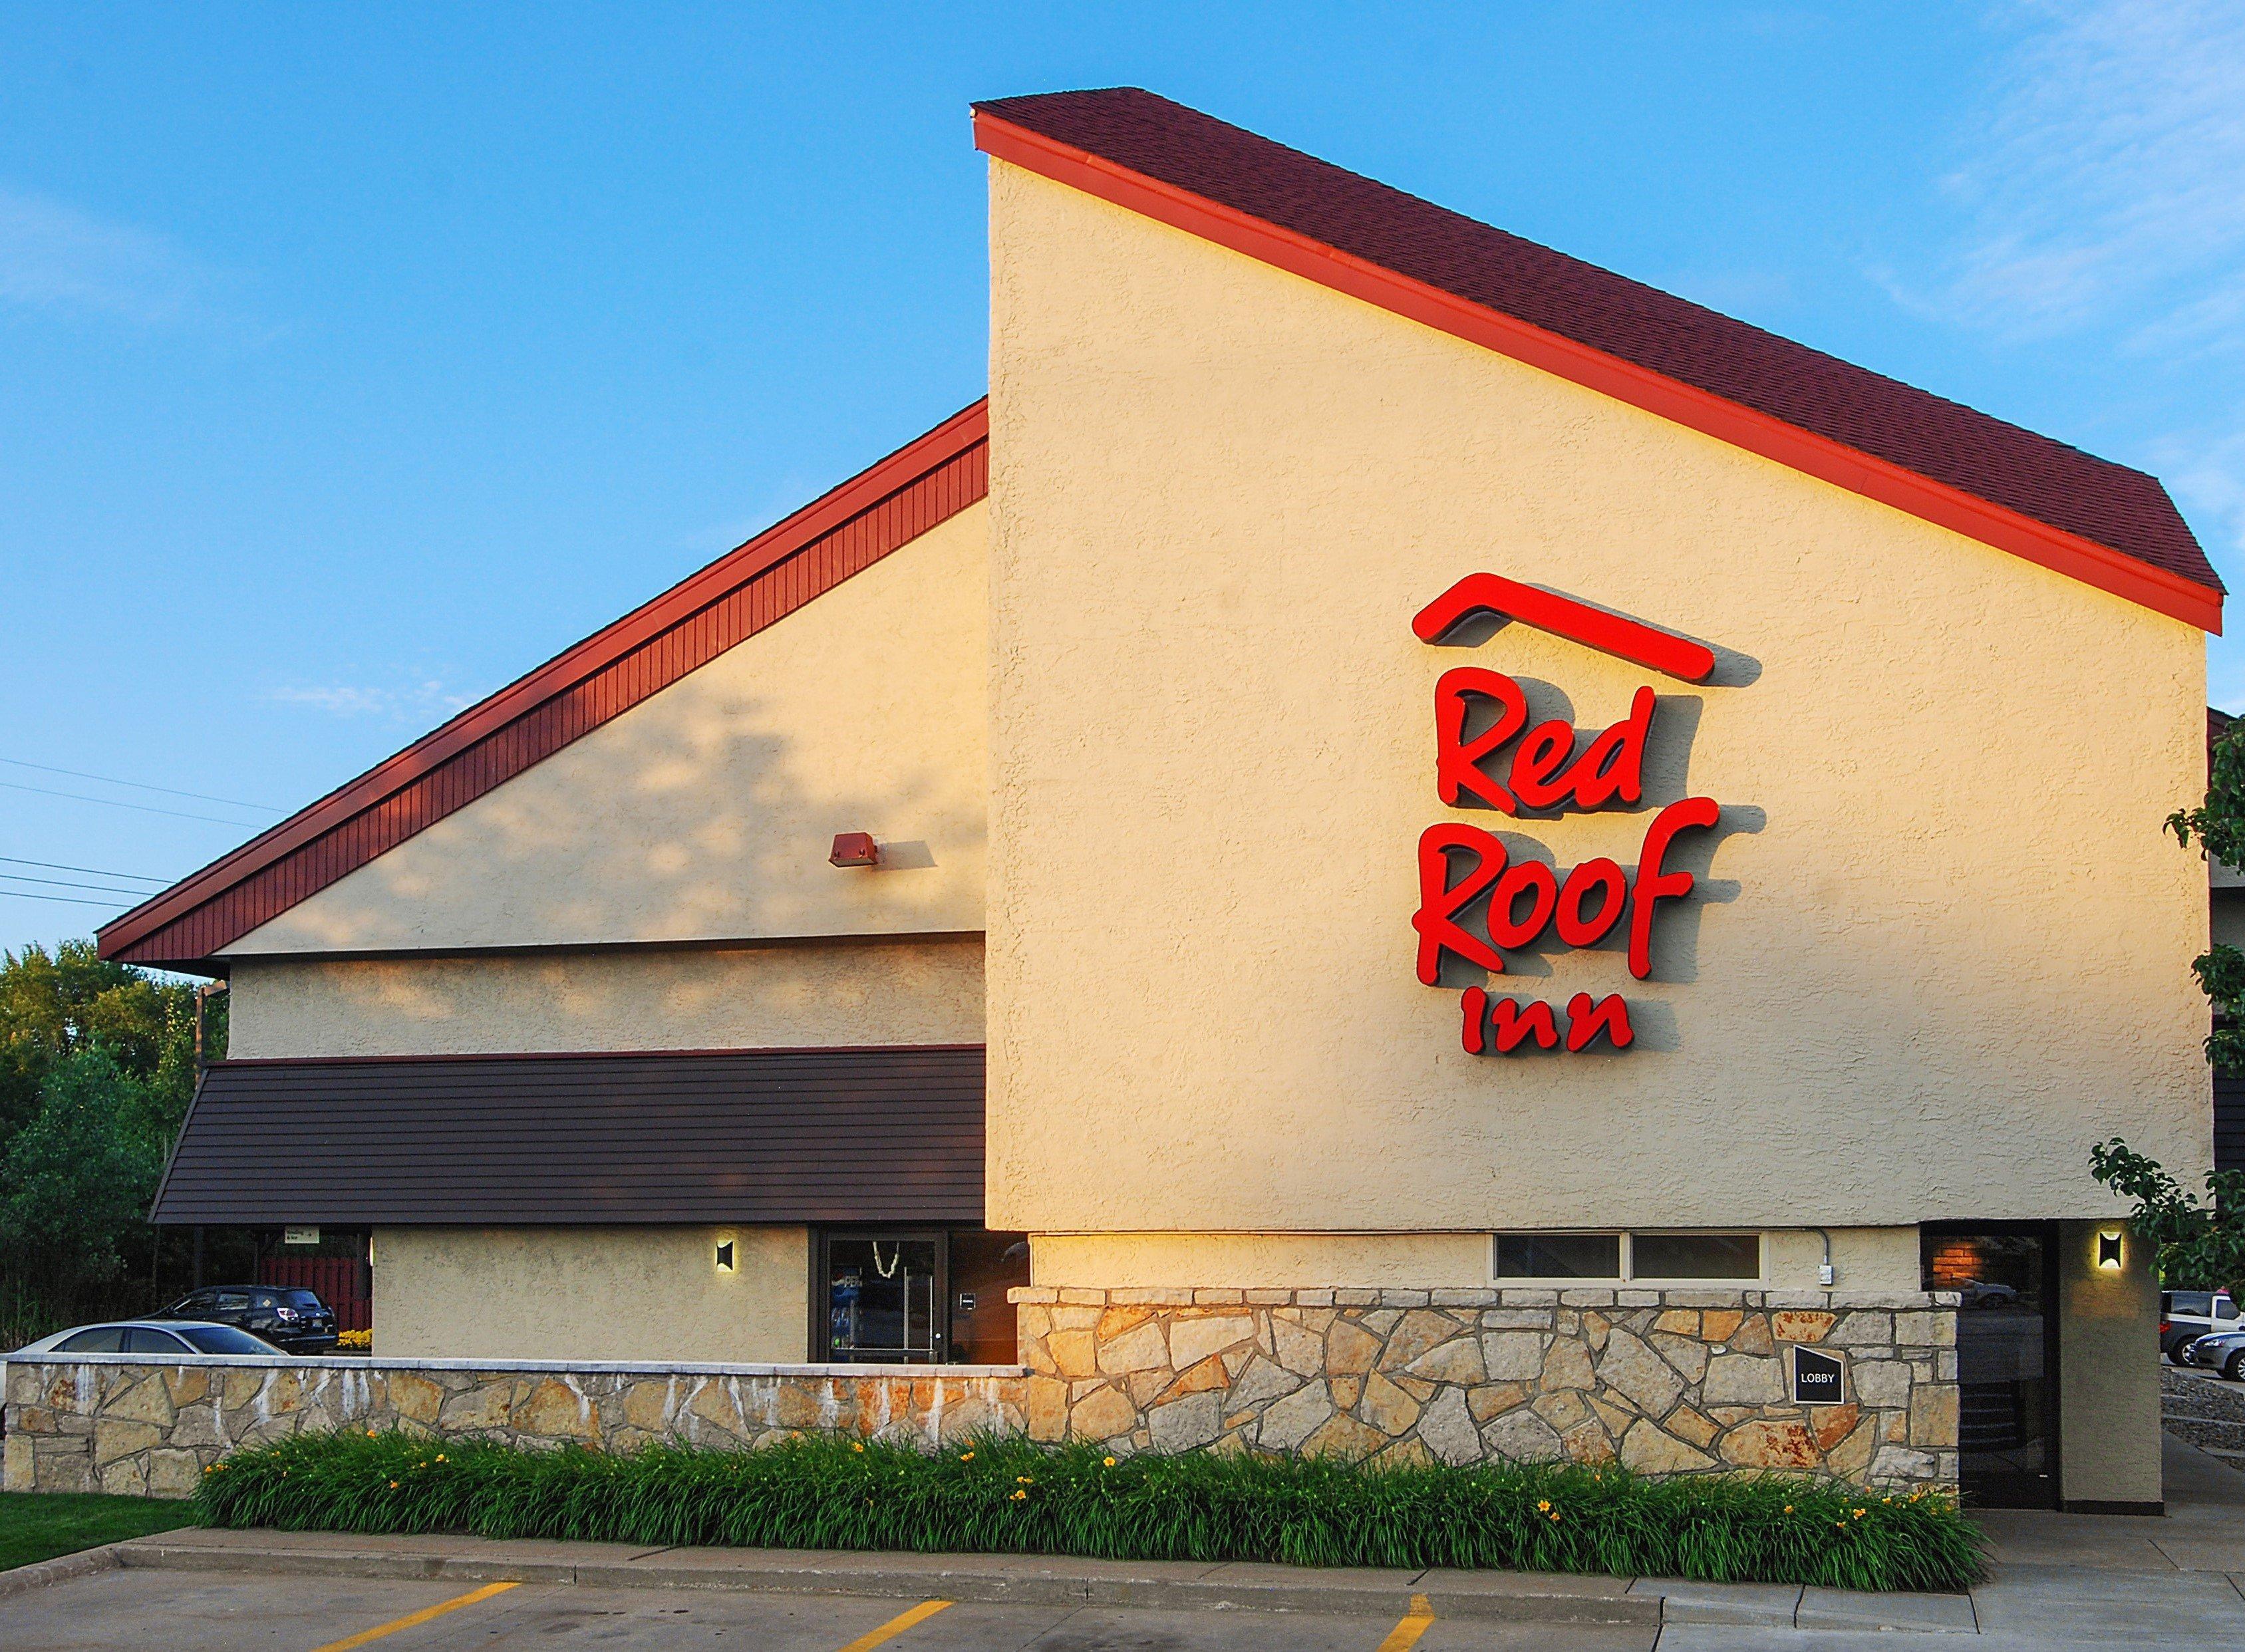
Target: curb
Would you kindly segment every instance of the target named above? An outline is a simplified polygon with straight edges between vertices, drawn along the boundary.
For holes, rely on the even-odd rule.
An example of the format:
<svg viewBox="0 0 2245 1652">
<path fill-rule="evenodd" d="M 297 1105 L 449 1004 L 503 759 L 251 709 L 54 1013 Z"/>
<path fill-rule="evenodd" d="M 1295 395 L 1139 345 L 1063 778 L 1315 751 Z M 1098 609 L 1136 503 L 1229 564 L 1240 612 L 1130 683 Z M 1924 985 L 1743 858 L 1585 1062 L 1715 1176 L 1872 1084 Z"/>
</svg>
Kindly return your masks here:
<svg viewBox="0 0 2245 1652">
<path fill-rule="evenodd" d="M 137 1568 L 254 1573 L 279 1575 L 490 1581 L 917 1599 L 933 1596 L 981 1603 L 1309 1613 L 1394 1618 L 1408 1611 L 1413 1594 L 1423 1594 L 1440 1616 L 1559 1623 L 1658 1626 L 1664 1617 L 1661 1594 L 1629 1593 L 1617 1580 L 1529 1577 L 1508 1574 L 1407 1581 L 1414 1574 L 1372 1573 L 1355 1581 L 1325 1576 L 1181 1577 L 1119 1563 L 1087 1562 L 1078 1570 L 1023 1567 L 1024 1557 L 883 1557 L 887 1563 L 869 1567 L 864 1556 L 755 1555 L 704 1551 L 658 1551 L 641 1561 L 576 1562 L 483 1554 L 184 1545 L 139 1539 L 104 1563 Z"/>
<path fill-rule="evenodd" d="M 0 1572 L 0 1599 L 64 1581 L 118 1567 L 122 1564 L 117 1545 L 105 1545 L 44 1561 L 37 1562 Z"/>
</svg>

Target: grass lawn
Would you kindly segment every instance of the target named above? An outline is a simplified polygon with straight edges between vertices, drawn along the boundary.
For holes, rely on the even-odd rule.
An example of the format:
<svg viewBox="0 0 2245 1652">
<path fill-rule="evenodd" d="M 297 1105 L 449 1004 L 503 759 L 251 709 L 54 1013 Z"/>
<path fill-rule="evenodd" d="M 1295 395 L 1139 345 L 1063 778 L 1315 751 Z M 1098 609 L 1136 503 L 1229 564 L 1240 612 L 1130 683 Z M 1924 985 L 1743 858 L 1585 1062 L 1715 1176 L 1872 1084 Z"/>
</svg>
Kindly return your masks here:
<svg viewBox="0 0 2245 1652">
<path fill-rule="evenodd" d="M 195 1524 L 196 1514 L 192 1502 L 92 1494 L 46 1493 L 0 1493 L 0 1569 L 12 1568 L 101 1545 Z"/>
</svg>

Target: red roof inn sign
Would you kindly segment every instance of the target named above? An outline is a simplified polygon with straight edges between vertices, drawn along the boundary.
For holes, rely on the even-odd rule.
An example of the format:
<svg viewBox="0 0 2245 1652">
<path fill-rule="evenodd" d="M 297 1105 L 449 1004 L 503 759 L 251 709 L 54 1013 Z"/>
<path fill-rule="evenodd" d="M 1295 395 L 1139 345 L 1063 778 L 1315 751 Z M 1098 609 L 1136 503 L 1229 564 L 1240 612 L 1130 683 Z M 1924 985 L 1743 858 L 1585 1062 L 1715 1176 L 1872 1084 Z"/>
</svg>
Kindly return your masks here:
<svg viewBox="0 0 2245 1652">
<path fill-rule="evenodd" d="M 1695 877 L 1666 863 L 1678 834 L 1717 823 L 1719 807 L 1710 797 L 1688 797 L 1663 807 L 1650 823 L 1633 876 L 1609 857 L 1586 860 L 1562 877 L 1547 863 L 1515 859 L 1498 836 L 1467 823 L 1430 825 L 1419 839 L 1418 978 L 1439 986 L 1446 952 L 1496 975 L 1505 972 L 1504 950 L 1533 947 L 1552 931 L 1566 948 L 1595 946 L 1626 923 L 1628 971 L 1639 980 L 1650 975 L 1652 927 L 1660 904 L 1689 895 Z M 1601 732 L 1577 755 L 1575 727 L 1556 719 L 1529 726 L 1525 694 L 1515 678 L 1487 667 L 1459 667 L 1442 674 L 1435 689 L 1436 794 L 1449 807 L 1486 806 L 1509 815 L 1558 809 L 1590 810 L 1641 802 L 1644 754 L 1657 703 L 1652 687 L 1638 687 L 1626 717 Z M 1468 618 L 1487 613 L 1530 625 L 1690 682 L 1703 682 L 1715 668 L 1712 651 L 1688 640 L 1491 573 L 1468 575 L 1414 617 L 1414 632 L 1434 643 Z M 1565 1005 L 1563 1027 L 1549 1002 L 1496 997 L 1477 985 L 1462 992 L 1462 1046 L 1469 1053 L 1509 1053 L 1524 1046 L 1583 1052 L 1602 1037 L 1618 1050 L 1635 1039 L 1624 999 L 1578 992 Z M 1465 922 L 1475 907 L 1485 909 L 1485 938 Z"/>
</svg>

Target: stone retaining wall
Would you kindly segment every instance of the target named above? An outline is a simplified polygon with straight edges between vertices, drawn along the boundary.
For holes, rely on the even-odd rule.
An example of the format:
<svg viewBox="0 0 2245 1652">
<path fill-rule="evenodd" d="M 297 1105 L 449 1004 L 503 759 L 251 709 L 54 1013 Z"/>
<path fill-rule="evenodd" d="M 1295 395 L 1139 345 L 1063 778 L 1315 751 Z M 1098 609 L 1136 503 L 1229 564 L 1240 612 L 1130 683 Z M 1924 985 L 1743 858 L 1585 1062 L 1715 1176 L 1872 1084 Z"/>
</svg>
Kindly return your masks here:
<svg viewBox="0 0 2245 1652">
<path fill-rule="evenodd" d="M 717 1446 L 754 1446 L 807 1430 L 939 1445 L 990 1429 L 1104 1442 L 1116 1450 L 1248 1449 L 1336 1452 L 1391 1461 L 1610 1460 L 1658 1474 L 1768 1468 L 1882 1485 L 1953 1486 L 1957 1472 L 1954 1295 L 1880 1297 L 1699 1290 L 1104 1290 L 1018 1288 L 1022 1367 L 739 1366 L 94 1356 L 10 1361 L 6 1378 L 4 1489 L 183 1496 L 226 1451 L 313 1429 L 363 1425 L 544 1446 L 574 1441 L 616 1450 L 669 1438 Z M 1844 1403 L 1804 1409 L 1787 1403 L 1783 1349 L 1812 1343 L 1845 1362 Z"/>
<path fill-rule="evenodd" d="M 812 1429 L 939 1445 L 991 1429 L 1017 1431 L 1025 1425 L 1025 1378 L 1019 1367 L 674 1366 L 527 1362 L 505 1367 L 466 1362 L 254 1357 L 196 1359 L 98 1355 L 8 1362 L 3 1479 L 6 1491 L 103 1492 L 174 1498 L 188 1494 L 205 1467 L 236 1446 L 275 1441 L 304 1429 L 403 1427 L 446 1438 L 481 1438 L 536 1446 L 574 1441 L 614 1450 L 669 1438 L 718 1446 L 753 1446 Z"/>
<path fill-rule="evenodd" d="M 1955 1486 L 1958 1429 L 1955 1293 L 1883 1296 L 1696 1290 L 1100 1290 L 1017 1288 L 1028 1429 L 1037 1439 L 1090 1438 L 1131 1448 L 1245 1447 L 1341 1452 L 1397 1461 L 1610 1460 L 1661 1475 L 1768 1468 L 1885 1486 Z M 1803 1407 L 1788 1403 L 1785 1344 L 1814 1344 L 1845 1364 L 1843 1404 Z"/>
</svg>

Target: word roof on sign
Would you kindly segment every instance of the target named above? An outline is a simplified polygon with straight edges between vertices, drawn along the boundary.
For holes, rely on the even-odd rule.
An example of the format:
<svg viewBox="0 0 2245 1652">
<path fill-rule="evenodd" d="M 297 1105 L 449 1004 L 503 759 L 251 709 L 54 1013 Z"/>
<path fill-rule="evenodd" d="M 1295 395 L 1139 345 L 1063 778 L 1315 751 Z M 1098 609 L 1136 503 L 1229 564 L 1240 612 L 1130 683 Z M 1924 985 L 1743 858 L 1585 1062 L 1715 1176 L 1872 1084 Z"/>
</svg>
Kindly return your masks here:
<svg viewBox="0 0 2245 1652">
<path fill-rule="evenodd" d="M 1588 859 L 1562 876 L 1542 860 L 1516 860 L 1496 834 L 1458 822 L 1430 825 L 1419 839 L 1418 979 L 1439 986 L 1445 954 L 1495 974 L 1505 973 L 1504 950 L 1533 947 L 1550 932 L 1570 950 L 1596 945 L 1627 920 L 1626 967 L 1639 980 L 1650 976 L 1652 922 L 1662 902 L 1683 898 L 1695 887 L 1693 874 L 1666 863 L 1679 832 L 1716 825 L 1719 807 L 1709 797 L 1687 797 L 1663 807 L 1649 824 L 1633 877 L 1611 857 Z M 1637 689 L 1627 716 L 1596 735 L 1577 756 L 1577 729 L 1563 720 L 1529 725 L 1525 692 L 1514 678 L 1488 667 L 1460 667 L 1442 674 L 1435 689 L 1436 794 L 1454 809 L 1472 800 L 1508 815 L 1568 807 L 1586 811 L 1641 802 L 1645 751 L 1658 701 L 1651 686 Z M 1423 641 L 1436 642 L 1469 616 L 1488 613 L 1518 620 L 1691 682 L 1705 681 L 1716 665 L 1712 651 L 1689 640 L 1495 574 L 1465 577 L 1415 616 L 1413 630 Z M 1625 1000 L 1577 992 L 1566 1005 L 1563 1031 L 1550 1004 L 1495 997 L 1478 985 L 1462 993 L 1462 1046 L 1469 1053 L 1508 1054 L 1525 1046 L 1583 1052 L 1601 1038 L 1618 1050 L 1635 1041 Z M 1467 926 L 1468 913 L 1481 911 L 1484 934 Z M 1469 735 L 1478 713 L 1488 726 Z"/>
</svg>

